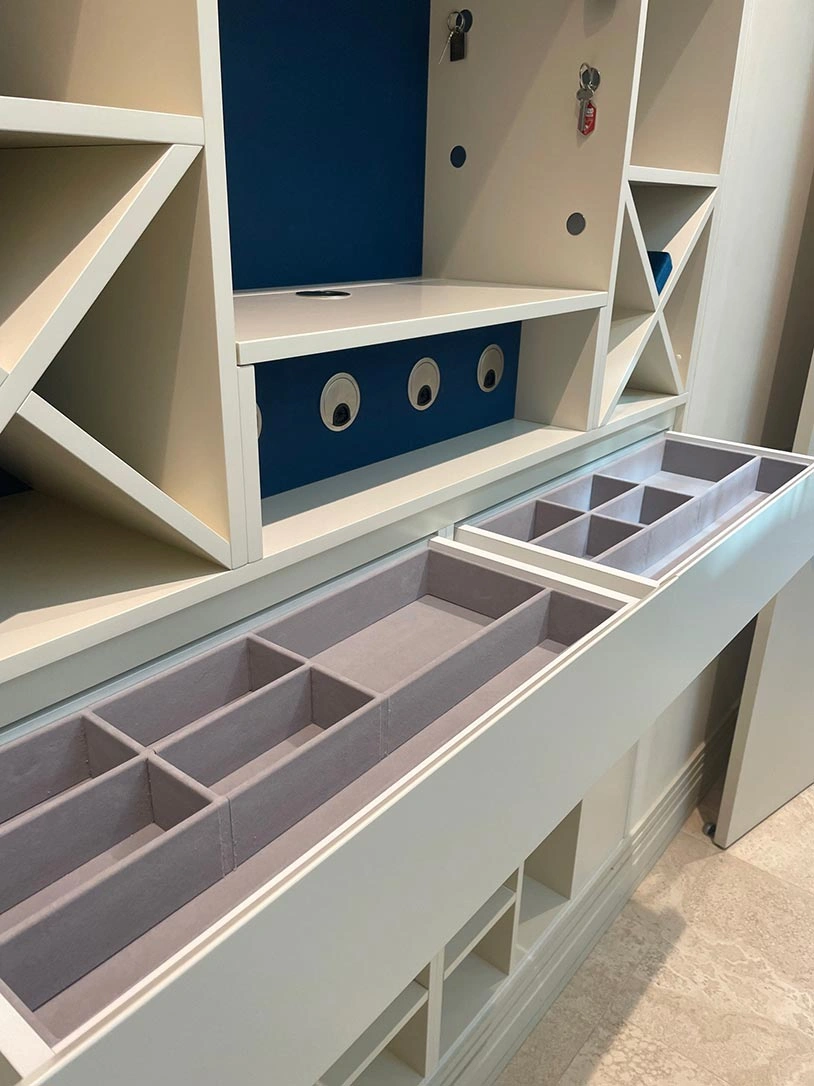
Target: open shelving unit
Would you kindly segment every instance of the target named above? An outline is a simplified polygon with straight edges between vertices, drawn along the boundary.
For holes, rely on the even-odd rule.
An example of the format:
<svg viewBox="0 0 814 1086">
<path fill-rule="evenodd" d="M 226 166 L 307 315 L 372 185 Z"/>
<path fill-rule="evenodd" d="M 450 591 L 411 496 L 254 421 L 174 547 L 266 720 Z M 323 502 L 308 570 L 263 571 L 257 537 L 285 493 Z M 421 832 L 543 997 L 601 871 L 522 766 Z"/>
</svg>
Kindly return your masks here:
<svg viewBox="0 0 814 1086">
<path fill-rule="evenodd" d="M 548 833 L 521 865 L 447 942 L 417 980 L 407 987 L 319 1081 L 319 1086 L 350 1086 L 354 1082 L 374 1086 L 415 1086 L 426 1078 L 432 1080 L 462 1038 L 473 1033 L 488 1015 L 509 978 L 537 959 L 544 959 L 557 944 L 557 927 L 565 924 L 583 894 L 591 894 L 594 882 L 603 878 L 627 831 L 627 804 L 635 751 L 631 751 L 594 784 L 577 806 Z"/>
<path fill-rule="evenodd" d="M 93 652 L 117 632 L 143 631 L 155 615 L 183 617 L 185 609 L 257 581 L 270 599 L 272 575 L 290 570 L 290 584 L 306 587 L 496 501 L 659 425 L 669 425 L 688 395 L 720 174 L 741 7 L 690 0 L 673 34 L 674 6 L 663 0 L 619 5 L 595 25 L 586 25 L 582 4 L 551 6 L 523 0 L 510 20 L 497 0 L 478 8 L 465 63 L 439 63 L 449 10 L 437 0 L 411 10 L 397 64 L 368 47 L 379 18 L 334 28 L 347 48 L 336 62 L 371 71 L 409 99 L 413 124 L 365 138 L 365 102 L 316 116 L 320 82 L 306 104 L 320 139 L 298 140 L 288 106 L 311 88 L 311 69 L 334 62 L 331 50 L 301 44 L 294 1 L 250 21 L 257 49 L 283 48 L 283 68 L 248 65 L 239 3 L 218 14 L 217 0 L 179 0 L 178 4 L 34 0 L 0 14 L 0 209 L 7 271 L 0 286 L 0 467 L 30 489 L 0 498 L 8 579 L 0 628 L 0 672 L 15 680 L 72 652 Z M 416 361 L 435 349 L 435 338 L 523 329 L 510 374 L 517 387 L 503 414 L 433 440 L 420 435 L 434 414 L 414 415 L 416 446 L 262 498 L 257 440 L 259 389 L 266 382 L 262 426 L 272 433 L 275 372 L 291 382 L 329 356 L 337 371 L 352 372 L 359 351 L 378 350 L 382 370 L 395 350 L 415 341 Z M 334 245 L 323 228 L 308 236 L 318 259 L 299 288 L 281 272 L 233 291 L 228 267 L 240 244 L 257 235 L 273 273 L 278 241 L 296 251 L 298 214 L 339 231 Z M 362 255 L 396 243 L 407 221 L 410 258 L 363 276 L 323 274 L 357 249 L 342 234 L 344 216 L 370 226 L 357 245 Z M 577 135 L 576 77 L 585 60 L 602 69 L 599 125 L 588 139 Z M 241 79 L 277 79 L 276 93 L 251 99 L 270 110 L 236 126 L 229 95 L 236 68 Z M 646 249 L 669 249 L 675 269 L 665 289 L 657 294 Z M 225 164 L 235 207 L 249 210 L 230 251 Z M 672 103 L 694 79 L 703 108 L 677 110 Z M 301 297 L 296 291 L 327 283 L 350 297 Z M 395 208 L 404 190 L 389 183 L 407 171 L 414 203 Z M 250 201 L 235 161 L 263 183 Z M 60 562 L 49 564 L 48 537 L 60 540 Z M 365 179 L 389 182 L 371 203 Z M 115 556 L 104 569 L 94 569 L 93 550 Z M 387 414 L 364 387 L 364 410 Z M 277 147 L 273 180 L 260 167 Z M 313 455 L 307 438 L 289 458 Z M 285 201 L 299 180 L 306 199 Z M 342 160 L 349 126 L 354 158 Z M 453 148 L 467 152 L 460 169 L 452 163 Z M 276 234 L 256 219 L 270 212 Z M 454 385 L 442 364 L 441 389 Z M 326 221 L 319 194 L 335 213 Z"/>
<path fill-rule="evenodd" d="M 218 131 L 209 150 L 213 119 L 211 81 L 204 70 L 211 54 L 214 6 L 183 1 L 168 8 L 152 0 L 136 7 L 89 0 L 62 6 L 36 0 L 23 8 L 6 5 L 0 15 L 0 210 L 4 239 L 4 273 L 0 290 L 0 467 L 22 482 L 0 501 L 4 574 L 0 636 L 3 671 L 28 673 L 38 653 L 65 635 L 90 636 L 109 620 L 125 630 L 132 612 L 246 560 L 245 502 L 234 365 L 223 349 L 221 273 L 213 256 L 226 225 L 217 215 Z"/>
</svg>

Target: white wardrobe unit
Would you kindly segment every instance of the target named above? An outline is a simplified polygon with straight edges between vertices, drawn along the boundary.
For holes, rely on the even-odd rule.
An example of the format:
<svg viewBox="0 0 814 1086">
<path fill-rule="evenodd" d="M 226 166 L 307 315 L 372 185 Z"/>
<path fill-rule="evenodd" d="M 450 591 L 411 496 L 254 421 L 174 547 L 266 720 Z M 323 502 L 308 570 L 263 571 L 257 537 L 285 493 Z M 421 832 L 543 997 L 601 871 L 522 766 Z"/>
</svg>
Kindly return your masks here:
<svg viewBox="0 0 814 1086">
<path fill-rule="evenodd" d="M 371 281 L 315 282 L 233 292 L 216 0 L 136 5 L 80 0 L 68 8 L 39 0 L 0 13 L 0 183 L 11 258 L 0 296 L 0 503 L 3 609 L 0 619 L 0 942 L 0 1084 L 272 1083 L 293 1086 L 482 1081 L 499 1067 L 668 841 L 709 771 L 727 757 L 727 728 L 676 754 L 675 783 L 653 795 L 646 745 L 700 682 L 702 711 L 732 713 L 707 687 L 720 655 L 808 564 L 814 552 L 814 459 L 681 431 L 697 375 L 716 360 L 696 355 L 726 184 L 730 97 L 737 93 L 753 0 L 517 1 L 482 0 L 460 13 L 466 58 L 451 60 L 449 9 L 432 0 L 420 52 L 427 75 L 422 274 Z M 398 385 L 409 419 L 436 425 L 455 377 L 432 337 L 484 335 L 495 341 L 463 358 L 472 427 L 340 471 L 326 452 L 309 481 L 285 488 L 274 480 L 315 450 L 294 444 L 269 468 L 261 438 L 287 422 L 259 404 L 268 381 L 303 382 L 336 351 L 341 397 L 306 400 L 337 454 L 373 393 L 351 373 L 365 349 L 404 352 L 423 378 Z M 583 66 L 600 69 L 596 131 L 578 133 Z M 502 418 L 485 415 L 509 389 Z"/>
</svg>

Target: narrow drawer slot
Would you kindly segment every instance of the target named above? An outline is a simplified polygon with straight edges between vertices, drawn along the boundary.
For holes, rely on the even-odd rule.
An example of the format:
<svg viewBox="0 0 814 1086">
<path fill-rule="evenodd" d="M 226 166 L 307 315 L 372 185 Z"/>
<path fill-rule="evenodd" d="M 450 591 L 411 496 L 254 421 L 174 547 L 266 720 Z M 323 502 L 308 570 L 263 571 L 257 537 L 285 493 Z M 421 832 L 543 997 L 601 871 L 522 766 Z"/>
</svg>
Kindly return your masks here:
<svg viewBox="0 0 814 1086">
<path fill-rule="evenodd" d="M 209 796 L 181 777 L 146 758 L 139 758 L 102 778 L 12 820 L 0 830 L 0 868 L 4 873 L 0 902 L 0 976 L 33 1011 L 225 875 L 229 865 L 228 821 L 223 801 L 211 802 Z"/>
</svg>

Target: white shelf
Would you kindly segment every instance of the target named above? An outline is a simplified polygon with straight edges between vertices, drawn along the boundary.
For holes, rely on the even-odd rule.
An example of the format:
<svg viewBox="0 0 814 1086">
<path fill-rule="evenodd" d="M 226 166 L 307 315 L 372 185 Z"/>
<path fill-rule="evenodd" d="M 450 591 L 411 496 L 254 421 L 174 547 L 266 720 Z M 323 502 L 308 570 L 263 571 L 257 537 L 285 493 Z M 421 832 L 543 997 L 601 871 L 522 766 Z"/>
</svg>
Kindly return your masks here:
<svg viewBox="0 0 814 1086">
<path fill-rule="evenodd" d="M 720 182 L 720 175 L 716 173 L 704 173 L 689 171 L 633 165 L 628 166 L 627 176 L 629 181 L 651 184 L 660 184 L 681 185 L 716 188 Z"/>
<path fill-rule="evenodd" d="M 418 1086 L 423 1080 L 419 1074 L 390 1052 L 384 1051 L 376 1059 L 362 1074 L 356 1081 L 357 1086 Z"/>
<path fill-rule="evenodd" d="M 92 628 L 104 629 L 107 636 L 130 629 L 129 612 L 200 584 L 219 571 L 212 563 L 31 490 L 1 500 L 0 567 L 3 571 L 0 618 L 0 681 L 17 672 L 15 657 L 24 658 L 23 674 L 36 668 L 35 653 L 61 637 L 83 631 L 93 640 Z M 69 654 L 57 651 L 57 657 Z"/>
<path fill-rule="evenodd" d="M 469 954 L 444 984 L 441 1026 L 441 1055 L 443 1056 L 470 1026 L 491 1001 L 500 987 L 507 979 L 505 974 L 476 955 Z"/>
<path fill-rule="evenodd" d="M 679 395 L 668 395 L 629 389 L 623 392 L 609 419 L 609 423 L 630 423 L 634 421 L 642 421 L 659 414 L 671 408 L 678 408 L 687 401 L 688 397 L 686 393 Z"/>
<path fill-rule="evenodd" d="M 368 1067 L 373 1064 L 399 1032 L 428 1000 L 428 991 L 416 982 L 412 982 L 362 1035 L 320 1079 L 320 1086 L 351 1086 Z M 393 1055 L 386 1053 L 391 1058 L 382 1062 L 380 1070 L 386 1067 L 392 1061 L 411 1071 Z M 369 1081 L 389 1081 L 374 1075 Z"/>
<path fill-rule="evenodd" d="M 416 513 L 422 512 L 443 501 L 448 501 L 596 441 L 596 433 L 520 421 L 515 419 L 265 499 L 262 504 L 264 557 L 276 565 L 302 560 Z M 612 426 L 604 430 L 605 435 L 615 432 Z"/>
<path fill-rule="evenodd" d="M 119 142 L 204 145 L 204 127 L 202 118 L 193 116 L 26 98 L 0 96 L 0 148 L 15 147 L 32 147 Z"/>
<path fill-rule="evenodd" d="M 523 952 L 528 953 L 546 932 L 568 903 L 568 899 L 547 886 L 524 875 L 520 900 L 520 911 L 517 940 L 518 945 Z"/>
<path fill-rule="evenodd" d="M 350 297 L 336 298 L 299 297 L 295 289 L 236 293 L 235 312 L 238 364 L 246 365 L 356 347 L 599 308 L 607 303 L 607 293 L 594 291 L 526 287 L 427 279 L 423 280 L 400 280 L 344 285 L 327 289 L 350 290 Z"/>
<path fill-rule="evenodd" d="M 515 893 L 505 886 L 501 886 L 496 892 L 460 930 L 445 947 L 444 973 L 445 979 L 449 977 L 461 963 L 513 904 L 515 899 Z"/>
</svg>

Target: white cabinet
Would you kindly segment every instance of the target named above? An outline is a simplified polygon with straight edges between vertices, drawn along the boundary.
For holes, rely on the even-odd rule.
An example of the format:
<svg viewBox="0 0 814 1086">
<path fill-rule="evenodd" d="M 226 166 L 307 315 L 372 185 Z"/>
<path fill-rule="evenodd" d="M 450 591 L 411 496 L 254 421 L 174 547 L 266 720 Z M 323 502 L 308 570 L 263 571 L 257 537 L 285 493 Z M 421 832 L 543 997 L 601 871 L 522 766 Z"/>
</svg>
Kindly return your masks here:
<svg viewBox="0 0 814 1086">
<path fill-rule="evenodd" d="M 12 876 L 0 924 L 0 979 L 7 985 L 0 1048 L 11 1068 L 63 1086 L 99 1080 L 256 1081 L 259 1067 L 292 1086 L 322 1081 L 418 1081 L 466 1029 L 522 956 L 531 950 L 594 863 L 579 836 L 630 769 L 624 757 L 655 719 L 811 556 L 814 533 L 814 467 L 803 457 L 669 434 L 650 439 L 479 517 L 483 527 L 459 526 L 457 540 L 439 538 L 264 617 L 250 633 L 94 703 L 79 717 L 41 729 L 0 750 L 15 787 L 0 832 Z M 18 861 L 64 813 L 83 829 L 68 848 L 44 853 L 34 874 Z M 103 811 L 121 811 L 112 841 Z"/>
</svg>

